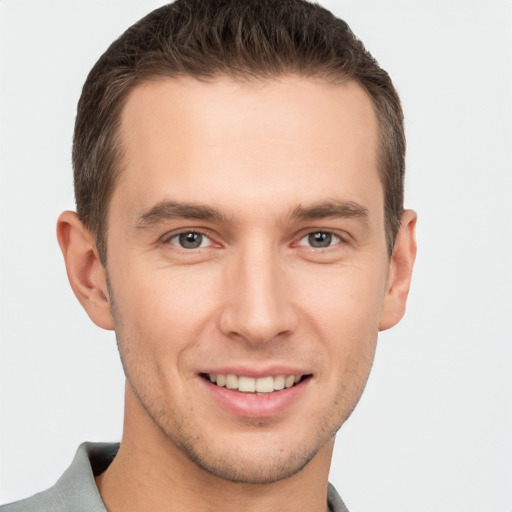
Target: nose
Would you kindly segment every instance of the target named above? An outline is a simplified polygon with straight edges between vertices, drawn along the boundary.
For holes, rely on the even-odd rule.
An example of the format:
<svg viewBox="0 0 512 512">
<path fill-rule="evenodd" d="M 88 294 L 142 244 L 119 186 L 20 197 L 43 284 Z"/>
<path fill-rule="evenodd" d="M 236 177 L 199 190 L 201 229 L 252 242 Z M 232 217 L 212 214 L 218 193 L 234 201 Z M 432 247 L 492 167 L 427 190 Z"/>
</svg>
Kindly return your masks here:
<svg viewBox="0 0 512 512">
<path fill-rule="evenodd" d="M 266 343 L 276 339 L 288 336 L 295 330 L 297 322 L 297 316 L 293 302 L 293 290 L 283 262 L 269 247 L 258 250 L 254 246 L 238 254 L 226 267 L 226 271 L 224 276 L 222 305 L 219 317 L 219 328 L 228 337 L 243 339 L 247 342 L 254 345 Z"/>
</svg>

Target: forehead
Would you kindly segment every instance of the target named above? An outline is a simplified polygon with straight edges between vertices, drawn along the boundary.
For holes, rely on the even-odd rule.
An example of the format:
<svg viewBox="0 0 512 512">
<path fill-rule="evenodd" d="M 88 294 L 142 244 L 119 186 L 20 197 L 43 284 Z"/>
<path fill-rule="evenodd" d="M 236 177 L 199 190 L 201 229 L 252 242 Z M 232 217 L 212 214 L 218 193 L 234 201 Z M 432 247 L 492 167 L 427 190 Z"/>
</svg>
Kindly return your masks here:
<svg viewBox="0 0 512 512">
<path fill-rule="evenodd" d="M 146 83 L 136 88 L 129 97 L 122 114 L 121 135 L 125 165 L 113 196 L 121 195 L 144 208 L 168 196 L 186 201 L 222 203 L 223 207 L 241 208 L 249 201 L 263 202 L 288 201 L 291 209 L 297 204 L 326 198 L 313 195 L 340 194 L 345 199 L 381 205 L 382 189 L 377 171 L 378 126 L 372 103 L 365 91 L 354 81 L 336 85 L 298 76 L 287 76 L 279 78 L 242 83 L 223 76 L 210 83 L 188 78 L 164 79 Z"/>
</svg>

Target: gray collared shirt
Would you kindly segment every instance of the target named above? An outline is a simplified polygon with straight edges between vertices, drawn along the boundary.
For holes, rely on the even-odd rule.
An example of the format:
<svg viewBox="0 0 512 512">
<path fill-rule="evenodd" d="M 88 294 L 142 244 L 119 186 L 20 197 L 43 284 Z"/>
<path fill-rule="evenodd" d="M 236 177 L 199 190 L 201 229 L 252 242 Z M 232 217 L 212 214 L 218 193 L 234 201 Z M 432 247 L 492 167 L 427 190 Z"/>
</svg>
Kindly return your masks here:
<svg viewBox="0 0 512 512">
<path fill-rule="evenodd" d="M 86 442 L 80 445 L 72 463 L 55 485 L 49 489 L 26 499 L 6 505 L 0 506 L 0 512 L 107 512 L 95 483 L 94 476 L 102 473 L 111 463 L 119 448 L 119 444 L 97 443 Z M 328 504 L 332 512 L 349 512 L 333 486 L 329 483 L 328 492 Z"/>
</svg>

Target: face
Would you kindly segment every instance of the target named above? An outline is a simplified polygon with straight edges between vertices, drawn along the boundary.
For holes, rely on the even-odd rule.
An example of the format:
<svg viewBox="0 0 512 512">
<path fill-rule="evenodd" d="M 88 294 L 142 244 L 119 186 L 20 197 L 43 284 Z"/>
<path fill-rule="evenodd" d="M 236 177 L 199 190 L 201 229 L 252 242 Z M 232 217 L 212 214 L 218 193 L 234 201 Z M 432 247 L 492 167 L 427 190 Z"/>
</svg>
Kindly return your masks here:
<svg viewBox="0 0 512 512">
<path fill-rule="evenodd" d="M 121 133 L 125 152 L 125 166 L 113 194 L 108 219 L 107 267 L 116 333 L 128 384 L 127 395 L 163 434 L 166 443 L 209 472 L 231 481 L 264 482 L 279 480 L 300 471 L 332 438 L 358 401 L 370 371 L 388 287 L 389 262 L 384 231 L 383 191 L 377 172 L 378 127 L 370 99 L 357 84 L 332 85 L 296 76 L 247 84 L 221 78 L 210 84 L 188 79 L 167 79 L 142 85 L 131 94 L 123 112 Z"/>
</svg>

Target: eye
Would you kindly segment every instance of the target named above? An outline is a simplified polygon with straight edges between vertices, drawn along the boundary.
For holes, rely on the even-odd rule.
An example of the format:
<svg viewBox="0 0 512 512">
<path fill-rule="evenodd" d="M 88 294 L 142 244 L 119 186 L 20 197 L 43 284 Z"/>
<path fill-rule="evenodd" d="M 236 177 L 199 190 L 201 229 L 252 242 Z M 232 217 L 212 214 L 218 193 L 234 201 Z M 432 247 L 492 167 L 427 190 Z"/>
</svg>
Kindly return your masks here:
<svg viewBox="0 0 512 512">
<path fill-rule="evenodd" d="M 326 248 L 337 244 L 341 242 L 341 238 L 333 233 L 325 231 L 319 231 L 313 232 L 305 236 L 300 240 L 298 245 L 303 246 L 308 246 L 314 248 Z"/>
<path fill-rule="evenodd" d="M 210 246 L 212 242 L 207 236 L 201 233 L 193 231 L 188 231 L 177 234 L 173 236 L 168 239 L 168 243 L 179 247 L 185 249 L 196 249 Z"/>
</svg>

